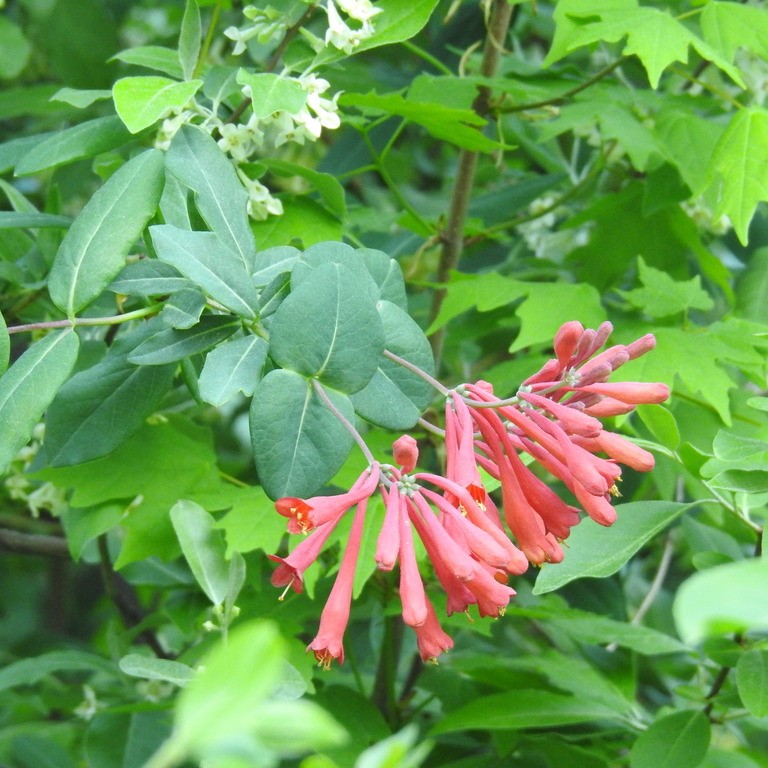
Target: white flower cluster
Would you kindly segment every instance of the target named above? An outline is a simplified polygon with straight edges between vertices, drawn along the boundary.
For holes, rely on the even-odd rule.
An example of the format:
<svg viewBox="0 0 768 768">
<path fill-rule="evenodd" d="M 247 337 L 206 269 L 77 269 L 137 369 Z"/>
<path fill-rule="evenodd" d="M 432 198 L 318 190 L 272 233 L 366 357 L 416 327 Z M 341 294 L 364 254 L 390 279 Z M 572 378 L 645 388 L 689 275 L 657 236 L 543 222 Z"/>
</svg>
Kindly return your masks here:
<svg viewBox="0 0 768 768">
<path fill-rule="evenodd" d="M 377 8 L 368 0 L 328 0 L 327 8 L 328 28 L 325 38 L 325 43 L 351 55 L 361 42 L 373 36 L 374 30 L 372 19 L 384 9 Z M 337 5 L 345 13 L 348 19 L 344 20 L 337 9 Z"/>
<path fill-rule="evenodd" d="M 266 44 L 271 40 L 283 35 L 287 28 L 285 15 L 269 6 L 265 9 L 259 9 L 252 5 L 248 5 L 243 9 L 243 13 L 253 24 L 242 29 L 231 26 L 224 31 L 224 35 L 235 43 L 233 54 L 240 55 L 247 49 L 247 45 L 250 40 L 255 38 L 259 43 Z"/>
<path fill-rule="evenodd" d="M 66 492 L 49 482 L 38 484 L 29 480 L 27 473 L 41 446 L 44 434 L 44 427 L 42 423 L 35 426 L 32 439 L 17 455 L 9 466 L 4 484 L 6 492 L 11 499 L 19 501 L 25 504 L 32 517 L 37 518 L 41 511 L 48 511 L 55 517 L 59 516 L 69 508 L 66 499 Z"/>
<path fill-rule="evenodd" d="M 294 79 L 307 94 L 305 105 L 296 112 L 278 111 L 266 117 L 251 116 L 245 123 L 227 123 L 209 109 L 193 100 L 181 110 L 163 120 L 155 141 L 155 147 L 167 150 L 176 133 L 185 123 L 195 123 L 212 134 L 218 133 L 218 146 L 234 160 L 236 164 L 246 162 L 260 150 L 271 150 L 290 142 L 302 145 L 320 138 L 323 128 L 333 130 L 340 126 L 337 102 L 340 92 L 329 98 L 325 95 L 330 87 L 329 82 L 311 73 Z M 283 211 L 280 200 L 272 196 L 267 188 L 257 180 L 250 179 L 238 169 L 240 177 L 249 193 L 249 213 L 255 220 L 264 220 L 270 215 L 280 215 Z M 251 96 L 249 87 L 245 86 L 243 91 L 247 98 Z"/>
<path fill-rule="evenodd" d="M 732 230 L 732 223 L 730 219 L 726 214 L 715 218 L 712 211 L 702 198 L 692 198 L 681 203 L 681 207 L 684 211 L 693 221 L 700 230 L 707 232 L 715 236 L 721 236 Z"/>
<path fill-rule="evenodd" d="M 326 10 L 328 25 L 324 43 L 350 55 L 365 40 L 374 35 L 373 18 L 384 10 L 375 7 L 370 0 L 327 0 Z M 243 13 L 251 24 L 242 28 L 231 26 L 224 31 L 225 36 L 234 42 L 233 55 L 240 55 L 246 51 L 250 40 L 255 39 L 261 44 L 265 44 L 283 35 L 287 29 L 286 16 L 269 5 L 263 10 L 251 5 L 244 7 Z M 322 41 L 316 41 L 322 48 Z"/>
</svg>

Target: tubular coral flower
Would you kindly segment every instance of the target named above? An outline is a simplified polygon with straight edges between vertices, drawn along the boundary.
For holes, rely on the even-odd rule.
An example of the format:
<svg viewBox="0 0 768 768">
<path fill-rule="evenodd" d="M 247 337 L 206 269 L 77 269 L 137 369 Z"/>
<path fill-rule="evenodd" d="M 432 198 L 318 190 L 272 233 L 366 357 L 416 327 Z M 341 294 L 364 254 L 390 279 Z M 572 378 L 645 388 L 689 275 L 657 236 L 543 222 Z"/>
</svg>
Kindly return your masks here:
<svg viewBox="0 0 768 768">
<path fill-rule="evenodd" d="M 577 442 L 588 450 L 595 452 L 604 452 L 611 458 L 638 471 L 650 471 L 655 466 L 655 460 L 653 454 L 636 445 L 620 435 L 603 430 L 596 438 L 589 439 L 577 438 Z"/>
<path fill-rule="evenodd" d="M 377 566 L 380 570 L 389 571 L 393 569 L 399 553 L 400 545 L 399 524 L 400 510 L 405 501 L 394 486 L 389 492 L 385 493 L 386 511 L 383 524 L 377 542 L 375 558 Z"/>
<path fill-rule="evenodd" d="M 428 611 L 426 595 L 416 559 L 411 527 L 405 503 L 399 506 L 400 568 L 400 597 L 402 605 L 403 622 L 412 627 L 418 627 L 426 623 Z"/>
<path fill-rule="evenodd" d="M 557 363 L 563 368 L 567 367 L 581 340 L 584 330 L 582 324 L 577 321 L 572 321 L 566 323 L 561 326 L 556 335 L 554 341 L 554 348 L 557 359 Z"/>
<path fill-rule="evenodd" d="M 364 470 L 352 487 L 346 493 L 330 496 L 319 496 L 304 500 L 291 497 L 283 497 L 275 502 L 276 509 L 282 515 L 289 518 L 288 529 L 290 533 L 306 533 L 328 521 L 340 518 L 347 510 L 357 503 L 373 494 L 379 481 L 379 464 L 375 462 Z"/>
<path fill-rule="evenodd" d="M 333 658 L 342 663 L 344 659 L 343 638 L 349 618 L 355 570 L 359 553 L 367 502 L 367 498 L 359 503 L 343 558 L 333 587 L 321 615 L 318 634 L 306 649 L 313 650 L 318 663 L 327 670 Z"/>
<path fill-rule="evenodd" d="M 659 404 L 665 402 L 669 397 L 669 389 L 667 385 L 659 383 L 623 382 L 591 383 L 578 389 L 600 395 L 605 395 L 628 404 Z"/>
<path fill-rule="evenodd" d="M 427 610 L 427 618 L 423 624 L 415 628 L 417 639 L 417 645 L 422 661 L 435 663 L 439 655 L 453 648 L 454 644 L 452 638 L 444 632 L 438 621 L 434 608 L 428 598 L 426 602 Z"/>
</svg>

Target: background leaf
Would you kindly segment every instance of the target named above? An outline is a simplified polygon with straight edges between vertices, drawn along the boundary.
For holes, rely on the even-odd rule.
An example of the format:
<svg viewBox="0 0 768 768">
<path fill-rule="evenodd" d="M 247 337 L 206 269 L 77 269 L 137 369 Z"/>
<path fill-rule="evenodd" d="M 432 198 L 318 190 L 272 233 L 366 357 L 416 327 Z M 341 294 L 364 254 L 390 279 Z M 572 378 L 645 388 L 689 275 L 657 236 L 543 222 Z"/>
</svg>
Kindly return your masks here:
<svg viewBox="0 0 768 768">
<path fill-rule="evenodd" d="M 175 365 L 155 366 L 137 366 L 126 360 L 133 349 L 151 334 L 152 326 L 148 324 L 118 339 L 102 360 L 92 367 L 77 373 L 61 387 L 50 406 L 46 420 L 45 448 L 48 459 L 53 466 L 76 464 L 104 456 L 122 444 L 139 429 L 145 420 L 159 405 L 162 398 L 171 387 L 175 371 Z"/>
<path fill-rule="evenodd" d="M 630 753 L 630 768 L 694 768 L 701 763 L 708 749 L 710 740 L 710 726 L 706 716 L 700 710 L 691 711 L 672 712 L 654 721 L 648 729 L 635 742 Z"/>
<path fill-rule="evenodd" d="M 0 471 L 4 470 L 22 447 L 28 442 L 34 429 L 59 388 L 68 377 L 75 363 L 79 346 L 79 339 L 72 330 L 64 330 L 47 336 L 29 347 L 0 379 L 0 432 L 3 436 L 0 446 Z"/>
<path fill-rule="evenodd" d="M 643 545 L 693 505 L 662 501 L 648 501 L 617 505 L 617 520 L 611 527 L 605 528 L 586 518 L 571 533 L 568 540 L 569 549 L 567 558 L 561 563 L 542 567 L 534 588 L 534 594 L 542 594 L 556 589 L 577 578 L 603 578 L 611 575 L 624 565 Z"/>
</svg>

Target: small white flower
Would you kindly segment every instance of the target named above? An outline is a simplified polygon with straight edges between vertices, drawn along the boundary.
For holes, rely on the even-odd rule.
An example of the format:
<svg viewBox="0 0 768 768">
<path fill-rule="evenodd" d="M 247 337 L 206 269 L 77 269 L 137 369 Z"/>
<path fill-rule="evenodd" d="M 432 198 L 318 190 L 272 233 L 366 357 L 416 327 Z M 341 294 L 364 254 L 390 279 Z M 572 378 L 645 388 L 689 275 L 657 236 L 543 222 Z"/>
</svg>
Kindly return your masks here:
<svg viewBox="0 0 768 768">
<path fill-rule="evenodd" d="M 337 10 L 333 0 L 329 0 L 327 10 L 328 20 L 329 26 L 325 38 L 325 42 L 350 55 L 359 45 L 362 40 L 370 36 L 370 33 L 365 33 L 366 29 L 365 23 L 362 28 L 358 30 L 352 30 L 342 19 Z"/>
<path fill-rule="evenodd" d="M 361 22 L 368 22 L 374 17 L 384 10 L 381 8 L 377 8 L 368 0 L 337 0 L 339 7 L 351 18 Z"/>
<path fill-rule="evenodd" d="M 250 121 L 247 125 L 225 123 L 220 126 L 219 130 L 221 137 L 217 142 L 219 147 L 225 152 L 231 155 L 236 162 L 243 162 L 247 160 L 256 148 L 263 140 L 263 132 L 255 127 L 250 127 Z"/>
<path fill-rule="evenodd" d="M 265 220 L 270 215 L 282 215 L 283 211 L 282 202 L 278 199 L 273 197 L 268 188 L 255 179 L 251 179 L 238 169 L 238 175 L 243 182 L 249 195 L 248 206 L 248 212 L 250 216 L 256 220 Z"/>
</svg>

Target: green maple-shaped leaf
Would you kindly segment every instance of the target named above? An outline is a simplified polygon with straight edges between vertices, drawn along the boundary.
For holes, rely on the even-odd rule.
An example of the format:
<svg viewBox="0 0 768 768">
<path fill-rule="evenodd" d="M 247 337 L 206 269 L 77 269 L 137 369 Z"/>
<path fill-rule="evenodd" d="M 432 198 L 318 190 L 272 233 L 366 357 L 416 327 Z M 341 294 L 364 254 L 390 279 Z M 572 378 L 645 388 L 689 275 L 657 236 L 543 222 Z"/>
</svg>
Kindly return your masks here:
<svg viewBox="0 0 768 768">
<path fill-rule="evenodd" d="M 737 49 L 741 47 L 747 48 L 763 58 L 768 58 L 768 13 L 763 9 L 734 2 L 721 2 L 714 0 L 705 5 L 701 17 L 702 34 L 707 43 L 721 52 L 729 61 L 733 61 Z"/>
<path fill-rule="evenodd" d="M 648 266 L 641 256 L 638 260 L 638 272 L 642 287 L 627 291 L 619 291 L 632 305 L 639 308 L 652 317 L 666 317 L 690 309 L 709 310 L 713 305 L 712 297 L 701 287 L 701 280 L 699 275 L 688 281 L 676 281 L 667 273 Z"/>
<path fill-rule="evenodd" d="M 735 82 L 743 87 L 743 82 L 738 71 L 716 50 L 668 13 L 652 7 L 635 7 L 627 9 L 598 9 L 575 12 L 572 16 L 583 17 L 585 22 L 581 28 L 573 32 L 570 38 L 569 50 L 602 41 L 617 42 L 626 37 L 627 41 L 623 52 L 624 56 L 637 55 L 647 72 L 651 86 L 657 89 L 662 72 L 674 62 L 687 63 L 689 46 L 693 47 L 703 58 L 713 63 L 727 74 Z M 597 15 L 600 21 L 586 21 Z"/>
<path fill-rule="evenodd" d="M 748 239 L 748 227 L 758 202 L 768 200 L 768 111 L 757 108 L 743 109 L 736 113 L 715 147 L 710 163 L 705 184 L 708 189 L 713 185 L 719 188 L 719 200 L 715 213 L 715 217 L 725 214 L 729 215 L 740 241 L 746 246 Z"/>
</svg>

